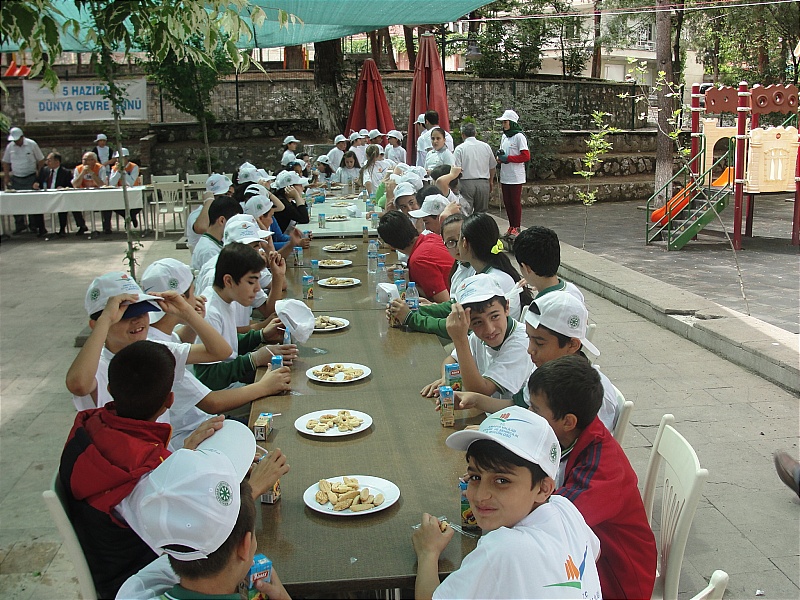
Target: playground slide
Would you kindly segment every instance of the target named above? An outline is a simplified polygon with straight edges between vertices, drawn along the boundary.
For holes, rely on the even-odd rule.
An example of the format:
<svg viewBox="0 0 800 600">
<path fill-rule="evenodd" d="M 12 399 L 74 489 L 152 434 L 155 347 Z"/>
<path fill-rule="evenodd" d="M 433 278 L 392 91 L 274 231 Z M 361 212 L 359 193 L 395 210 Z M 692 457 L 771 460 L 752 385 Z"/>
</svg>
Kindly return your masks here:
<svg viewBox="0 0 800 600">
<path fill-rule="evenodd" d="M 663 226 L 667 224 L 669 219 L 675 216 L 687 207 L 692 197 L 692 192 L 685 187 L 676 193 L 666 205 L 655 210 L 651 215 L 651 222 L 657 223 Z"/>
<path fill-rule="evenodd" d="M 722 174 L 715 180 L 711 183 L 711 187 L 725 187 L 729 186 L 733 184 L 734 176 L 734 167 L 726 167 Z"/>
</svg>

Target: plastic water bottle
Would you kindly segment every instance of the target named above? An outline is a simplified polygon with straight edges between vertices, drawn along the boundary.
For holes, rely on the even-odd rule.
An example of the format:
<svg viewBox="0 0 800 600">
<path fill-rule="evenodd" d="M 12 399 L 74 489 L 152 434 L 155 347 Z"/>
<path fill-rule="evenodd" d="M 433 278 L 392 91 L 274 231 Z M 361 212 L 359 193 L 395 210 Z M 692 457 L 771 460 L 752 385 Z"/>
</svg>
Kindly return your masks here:
<svg viewBox="0 0 800 600">
<path fill-rule="evenodd" d="M 378 245 L 376 240 L 370 240 L 368 247 L 368 260 L 367 269 L 368 273 L 376 273 L 378 266 Z"/>
<path fill-rule="evenodd" d="M 388 283 L 387 273 L 384 262 L 379 262 L 377 267 L 376 282 L 376 297 L 375 295 L 376 302 L 381 302 L 380 295 L 380 283 Z"/>
<path fill-rule="evenodd" d="M 409 281 L 407 287 L 405 294 L 405 299 L 408 306 L 411 311 L 418 311 L 419 307 L 419 293 L 416 287 L 416 283 L 412 281 Z"/>
</svg>

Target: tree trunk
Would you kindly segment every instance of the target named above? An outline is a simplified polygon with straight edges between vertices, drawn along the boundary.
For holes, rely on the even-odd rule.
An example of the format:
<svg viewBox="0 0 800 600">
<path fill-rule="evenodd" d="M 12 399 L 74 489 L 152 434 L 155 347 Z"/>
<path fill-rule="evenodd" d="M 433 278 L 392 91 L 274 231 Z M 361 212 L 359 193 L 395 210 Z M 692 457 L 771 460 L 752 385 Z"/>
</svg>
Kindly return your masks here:
<svg viewBox="0 0 800 600">
<path fill-rule="evenodd" d="M 595 3 L 594 12 L 594 25 L 593 52 L 591 74 L 591 78 L 601 78 L 601 50 L 602 50 L 600 41 L 601 33 L 601 0 L 597 0 Z"/>
<path fill-rule="evenodd" d="M 666 85 L 661 85 L 657 92 L 658 124 L 655 177 L 655 189 L 659 190 L 668 183 L 673 174 L 673 143 L 668 134 L 671 129 L 668 119 L 672 113 L 673 107 L 672 99 L 667 96 L 669 90 Z M 660 10 L 656 14 L 656 54 L 657 70 L 665 72 L 665 80 L 668 85 L 673 81 L 671 53 L 670 55 L 671 21 L 669 8 L 670 4 L 669 0 L 657 0 L 657 5 Z M 663 206 L 671 195 L 671 187 L 667 186 L 658 196 L 655 201 L 655 207 Z"/>
<path fill-rule="evenodd" d="M 208 138 L 207 119 L 205 114 L 203 114 L 200 119 L 200 122 L 203 135 L 204 147 L 206 156 L 207 168 L 207 173 L 212 174 L 212 164 L 210 151 L 210 147 Z"/>
<path fill-rule="evenodd" d="M 284 61 L 286 69 L 302 69 L 305 67 L 303 57 L 303 51 L 302 46 L 288 46 L 284 48 Z"/>
<path fill-rule="evenodd" d="M 388 27 L 381 29 L 383 36 L 383 46 L 387 61 L 387 68 L 395 70 L 398 68 L 394 54 L 393 44 L 390 32 Z"/>
<path fill-rule="evenodd" d="M 712 71 L 713 83 L 716 85 L 719 81 L 720 73 L 719 64 L 720 42 L 720 33 L 715 30 L 713 37 L 713 46 L 712 67 Z"/>
<path fill-rule="evenodd" d="M 672 73 L 673 79 L 676 83 L 682 82 L 683 66 L 683 62 L 681 59 L 680 51 L 682 27 L 684 20 L 685 13 L 683 9 L 684 3 L 677 3 L 675 6 L 676 16 L 673 43 Z"/>
<path fill-rule="evenodd" d="M 342 131 L 346 120 L 346 115 L 341 114 L 341 106 L 339 102 L 339 86 L 343 65 L 343 56 L 341 39 L 337 39 L 315 43 L 314 80 L 316 88 L 322 99 L 319 114 L 321 128 L 329 135 L 333 136 Z"/>
<path fill-rule="evenodd" d="M 378 30 L 367 32 L 368 37 L 370 41 L 370 46 L 371 56 L 375 63 L 380 68 L 381 64 L 380 57 L 380 46 L 378 38 Z"/>
<path fill-rule="evenodd" d="M 413 72 L 415 68 L 416 54 L 414 31 L 413 27 L 403 26 L 406 49 L 409 65 L 409 70 Z M 472 23 L 470 23 L 470 27 L 472 27 Z"/>
</svg>

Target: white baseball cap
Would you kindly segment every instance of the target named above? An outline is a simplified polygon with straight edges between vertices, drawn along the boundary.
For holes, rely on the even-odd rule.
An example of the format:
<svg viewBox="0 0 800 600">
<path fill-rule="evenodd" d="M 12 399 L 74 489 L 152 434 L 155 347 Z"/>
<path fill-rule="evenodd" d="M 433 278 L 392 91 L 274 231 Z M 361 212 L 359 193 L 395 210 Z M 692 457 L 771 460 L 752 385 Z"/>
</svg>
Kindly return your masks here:
<svg viewBox="0 0 800 600">
<path fill-rule="evenodd" d="M 403 134 L 399 131 L 395 129 L 391 129 L 386 135 L 388 137 L 393 137 L 397 139 L 398 141 L 402 141 L 403 139 Z"/>
<path fill-rule="evenodd" d="M 206 191 L 213 193 L 215 195 L 219 195 L 226 194 L 233 183 L 229 178 L 224 175 L 216 173 L 212 173 L 206 181 Z"/>
<path fill-rule="evenodd" d="M 160 311 L 161 309 L 154 301 L 162 299 L 159 297 L 146 294 L 129 274 L 122 272 L 110 272 L 94 279 L 88 288 L 85 300 L 85 308 L 89 316 L 102 311 L 111 297 L 123 294 L 138 294 L 138 302 L 130 303 L 124 314 L 123 318 L 132 318 L 151 311 Z"/>
<path fill-rule="evenodd" d="M 16 141 L 20 139 L 24 135 L 22 130 L 17 127 L 12 127 L 9 132 L 7 140 L 10 141 Z"/>
<path fill-rule="evenodd" d="M 246 244 L 262 241 L 272 235 L 272 231 L 266 231 L 261 229 L 255 219 L 251 214 L 241 214 L 232 216 L 226 223 L 223 234 L 223 244 L 226 245 L 235 242 Z"/>
<path fill-rule="evenodd" d="M 480 273 L 467 278 L 460 284 L 456 290 L 455 295 L 456 302 L 463 304 L 468 303 L 477 303 L 486 301 L 497 296 L 504 297 L 506 296 L 496 279 L 489 275 L 484 273 Z"/>
<path fill-rule="evenodd" d="M 501 121 L 507 120 L 512 122 L 517 123 L 519 119 L 519 115 L 514 111 L 510 109 L 504 111 L 502 116 L 495 119 Z"/>
<path fill-rule="evenodd" d="M 173 258 L 163 258 L 157 260 L 147 267 L 143 274 L 141 279 L 142 289 L 146 292 L 160 292 L 173 291 L 183 294 L 188 291 L 194 279 L 192 272 L 189 266 L 178 260 Z"/>
<path fill-rule="evenodd" d="M 308 178 L 300 177 L 294 170 L 287 170 L 280 173 L 277 177 L 275 183 L 275 187 L 278 189 L 284 188 L 293 185 L 300 184 L 304 186 L 307 186 L 309 182 Z"/>
<path fill-rule="evenodd" d="M 247 183 L 257 183 L 260 178 L 257 168 L 253 167 L 244 167 L 244 166 L 239 169 L 238 174 L 238 184 Z"/>
<path fill-rule="evenodd" d="M 427 172 L 423 166 L 410 166 L 407 172 L 413 173 L 417 175 L 421 180 L 427 178 Z"/>
<path fill-rule="evenodd" d="M 433 194 L 425 198 L 421 208 L 417 210 L 408 212 L 410 217 L 417 218 L 422 218 L 428 216 L 437 216 L 442 213 L 449 202 L 442 194 Z"/>
<path fill-rule="evenodd" d="M 328 154 L 322 154 L 324 155 L 320 155 L 317 159 L 317 162 L 320 163 L 331 166 L 330 165 L 330 158 L 326 155 Z"/>
<path fill-rule="evenodd" d="M 290 143 L 296 142 L 300 142 L 300 140 L 296 138 L 292 135 L 288 135 L 290 136 L 285 137 L 283 141 L 283 145 L 287 145 Z"/>
<path fill-rule="evenodd" d="M 245 214 L 249 215 L 257 219 L 259 217 L 270 211 L 273 207 L 273 203 L 268 196 L 259 194 L 251 197 L 245 202 L 244 209 Z"/>
<path fill-rule="evenodd" d="M 257 171 L 258 176 L 260 181 L 270 181 L 275 180 L 276 176 L 269 174 L 266 170 L 262 168 L 258 168 Z"/>
<path fill-rule="evenodd" d="M 121 147 L 122 156 L 129 156 L 129 151 L 128 149 L 123 147 L 122 149 Z M 121 155 L 119 151 L 115 151 L 112 157 L 113 158 L 117 158 Z"/>
<path fill-rule="evenodd" d="M 263 195 L 268 196 L 268 192 L 267 188 L 263 185 L 258 183 L 251 183 L 245 190 L 245 194 L 251 193 Z"/>
<path fill-rule="evenodd" d="M 399 198 L 404 196 L 415 195 L 416 191 L 411 183 L 407 182 L 400 182 L 396 187 L 393 194 L 395 199 Z"/>
<path fill-rule="evenodd" d="M 145 481 L 133 491 L 130 497 L 133 509 L 128 523 L 155 552 L 168 554 L 179 560 L 188 561 L 206 558 L 221 546 L 232 532 L 238 517 L 241 504 L 240 485 L 255 457 L 255 442 L 252 432 L 241 423 L 227 418 L 222 428 L 200 444 L 196 450 L 181 449 L 172 454 L 160 465 L 149 473 Z M 182 552 L 168 547 L 185 546 L 191 550 Z"/>
<path fill-rule="evenodd" d="M 588 321 L 588 311 L 583 303 L 575 297 L 565 291 L 554 291 L 534 300 L 525 316 L 525 322 L 535 329 L 541 325 L 551 330 L 571 338 L 578 338 L 583 346 L 593 354 L 599 357 L 600 351 L 586 337 Z"/>
<path fill-rule="evenodd" d="M 96 136 L 95 142 L 103 140 L 107 140 L 107 138 L 106 134 L 100 133 Z"/>
<path fill-rule="evenodd" d="M 338 134 L 334 139 L 334 145 L 335 145 L 341 142 L 345 142 L 349 140 L 348 139 L 347 137 L 341 134 Z"/>
<path fill-rule="evenodd" d="M 446 446 L 458 450 L 467 450 L 473 442 L 484 439 L 494 441 L 518 456 L 537 465 L 552 479 L 556 478 L 561 456 L 560 444 L 552 428 L 543 417 L 519 406 L 510 406 L 492 414 L 481 423 L 479 430 L 464 430 L 451 434 L 446 440 Z"/>
<path fill-rule="evenodd" d="M 363 129 L 359 130 L 359 135 L 360 133 L 361 137 L 368 137 L 369 135 L 369 131 L 365 128 L 361 128 Z"/>
<path fill-rule="evenodd" d="M 408 170 L 401 175 L 393 174 L 390 175 L 391 180 L 398 184 L 407 183 L 413 187 L 415 192 L 420 190 L 423 186 L 423 181 L 415 172 Z"/>
<path fill-rule="evenodd" d="M 423 124 L 424 126 L 425 120 L 425 115 L 424 113 L 420 113 L 415 122 L 417 124 Z"/>
<path fill-rule="evenodd" d="M 371 139 L 384 136 L 385 134 L 381 132 L 377 129 L 373 129 L 368 132 L 368 137 Z"/>
</svg>

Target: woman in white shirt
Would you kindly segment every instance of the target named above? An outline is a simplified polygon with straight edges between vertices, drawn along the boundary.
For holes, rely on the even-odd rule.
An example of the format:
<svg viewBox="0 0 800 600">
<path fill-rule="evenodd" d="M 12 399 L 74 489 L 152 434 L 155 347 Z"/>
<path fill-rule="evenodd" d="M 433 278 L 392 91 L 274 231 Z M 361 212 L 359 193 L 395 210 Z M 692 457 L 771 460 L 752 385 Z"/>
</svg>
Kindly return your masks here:
<svg viewBox="0 0 800 600">
<path fill-rule="evenodd" d="M 435 168 L 443 164 L 451 166 L 454 164 L 454 156 L 446 146 L 445 133 L 441 127 L 436 127 L 432 129 L 430 134 L 432 149 L 427 152 L 425 163 L 425 170 L 429 173 Z"/>
<path fill-rule="evenodd" d="M 518 236 L 521 223 L 521 196 L 522 186 L 526 181 L 526 163 L 530 160 L 530 156 L 527 141 L 518 122 L 519 118 L 518 114 L 512 110 L 506 110 L 502 116 L 495 119 L 502 122 L 503 132 L 497 157 L 500 168 L 500 180 L 503 201 L 509 221 L 509 227 L 506 235 L 512 237 Z"/>
</svg>

